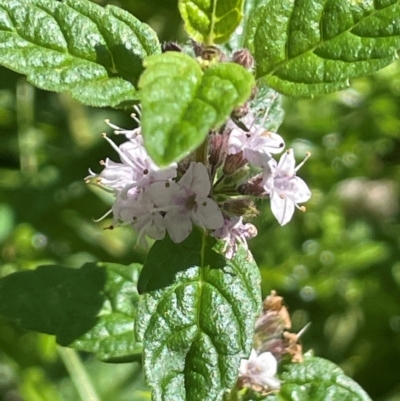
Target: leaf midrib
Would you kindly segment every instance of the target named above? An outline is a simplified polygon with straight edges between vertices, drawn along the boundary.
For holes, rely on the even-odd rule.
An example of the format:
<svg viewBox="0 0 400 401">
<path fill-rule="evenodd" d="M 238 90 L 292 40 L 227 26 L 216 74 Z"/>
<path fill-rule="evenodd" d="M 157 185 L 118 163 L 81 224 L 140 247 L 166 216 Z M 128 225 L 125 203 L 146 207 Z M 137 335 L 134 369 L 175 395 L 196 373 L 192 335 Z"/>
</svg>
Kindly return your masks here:
<svg viewBox="0 0 400 401">
<path fill-rule="evenodd" d="M 30 3 L 29 7 L 38 9 L 50 17 L 58 26 L 67 46 L 64 51 L 33 42 L 20 34 L 15 24 L 14 20 L 10 14 L 8 9 L 0 6 L 0 8 L 8 15 L 13 27 L 13 31 L 4 30 L 0 30 L 0 32 L 13 35 L 17 38 L 23 40 L 32 46 L 47 51 L 51 51 L 63 55 L 69 56 L 69 57 L 99 66 L 103 67 L 109 77 L 119 77 L 118 70 L 117 71 L 113 53 L 109 50 L 110 46 L 105 36 L 102 32 L 102 29 L 98 22 L 81 13 L 69 4 L 66 3 L 62 4 L 73 10 L 81 16 L 81 17 L 89 20 L 96 25 L 97 30 L 105 42 L 107 51 L 110 57 L 112 65 L 111 70 L 102 64 L 84 57 L 73 54 L 69 51 L 69 42 L 65 36 L 62 27 L 56 17 L 46 9 L 41 7 L 37 4 Z M 117 19 L 119 23 L 124 24 L 127 28 L 133 32 L 130 26 L 125 22 L 110 12 L 109 16 Z M 135 34 L 143 50 L 147 50 L 143 45 L 142 39 L 139 35 Z M 104 15 L 107 9 L 103 9 Z M 18 48 L 16 50 L 22 50 L 24 49 Z"/>
</svg>

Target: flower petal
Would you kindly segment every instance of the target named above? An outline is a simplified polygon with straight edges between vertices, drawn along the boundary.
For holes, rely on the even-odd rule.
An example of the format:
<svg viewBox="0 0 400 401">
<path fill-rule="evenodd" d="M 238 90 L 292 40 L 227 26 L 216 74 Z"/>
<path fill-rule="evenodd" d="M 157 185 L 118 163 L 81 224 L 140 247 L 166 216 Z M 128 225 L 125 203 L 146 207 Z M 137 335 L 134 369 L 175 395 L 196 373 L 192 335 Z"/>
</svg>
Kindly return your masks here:
<svg viewBox="0 0 400 401">
<path fill-rule="evenodd" d="M 294 178 L 290 180 L 290 190 L 287 191 L 287 196 L 291 198 L 295 204 L 300 203 L 301 203 L 305 202 L 309 200 L 311 196 L 311 192 L 309 188 L 306 183 L 302 179 L 298 177 L 294 177 Z"/>
<path fill-rule="evenodd" d="M 207 197 L 209 193 L 211 188 L 210 179 L 205 165 L 199 162 L 192 162 L 188 169 L 179 181 L 179 185 L 187 189 L 191 189 L 191 191 L 201 197 Z"/>
<path fill-rule="evenodd" d="M 179 243 L 186 239 L 192 230 L 192 223 L 190 217 L 190 213 L 183 213 L 177 210 L 172 210 L 167 212 L 164 219 L 168 233 L 173 241 L 176 243 Z"/>
<path fill-rule="evenodd" d="M 288 149 L 281 157 L 278 164 L 278 174 L 281 174 L 286 176 L 291 177 L 295 174 L 295 160 L 294 156 L 293 151 L 292 149 Z"/>
<path fill-rule="evenodd" d="M 277 191 L 273 191 L 271 195 L 270 201 L 271 205 L 271 210 L 275 217 L 282 226 L 288 223 L 291 219 L 293 215 L 295 209 L 295 205 L 292 200 L 290 200 L 287 196 L 282 197 L 278 195 Z"/>
<path fill-rule="evenodd" d="M 203 228 L 210 229 L 217 229 L 223 227 L 224 221 L 222 213 L 216 202 L 208 198 L 206 198 L 196 205 L 198 206 L 194 208 L 191 215 L 193 222 L 197 225 Z"/>
</svg>

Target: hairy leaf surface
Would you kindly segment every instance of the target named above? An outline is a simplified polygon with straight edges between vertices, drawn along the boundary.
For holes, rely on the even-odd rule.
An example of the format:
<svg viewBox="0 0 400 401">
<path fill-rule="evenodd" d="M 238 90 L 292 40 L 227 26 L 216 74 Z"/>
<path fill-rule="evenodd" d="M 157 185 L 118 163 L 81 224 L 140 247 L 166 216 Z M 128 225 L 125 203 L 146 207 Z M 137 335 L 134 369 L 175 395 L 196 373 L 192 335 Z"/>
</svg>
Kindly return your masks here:
<svg viewBox="0 0 400 401">
<path fill-rule="evenodd" d="M 146 56 L 160 52 L 159 42 L 153 30 L 125 11 L 113 6 L 102 7 L 85 0 L 68 0 L 61 2 L 49 0 L 1 0 L 0 5 L 0 64 L 27 76 L 29 82 L 40 88 L 58 92 L 69 91 L 74 98 L 83 103 L 94 106 L 120 106 L 133 104 L 138 98 L 135 86 L 143 69 L 142 62 Z"/>
<path fill-rule="evenodd" d="M 156 242 L 150 251 L 139 280 L 139 292 L 146 292 L 139 304 L 136 331 L 139 339 L 144 344 L 144 366 L 148 384 L 152 387 L 155 400 L 194 401 L 220 400 L 223 392 L 234 385 L 238 375 L 240 359 L 249 355 L 252 344 L 255 317 L 260 311 L 261 302 L 259 269 L 247 250 L 241 249 L 233 260 L 227 261 L 220 251 L 222 246 L 210 237 L 205 237 L 196 229 L 186 240 L 179 244 L 175 244 L 168 238 Z"/>
<path fill-rule="evenodd" d="M 161 55 L 151 56 L 145 60 L 146 69 L 140 80 L 142 111 L 142 131 L 147 151 L 156 163 L 160 165 L 166 165 L 183 157 L 198 147 L 204 140 L 210 129 L 219 127 L 228 117 L 235 107 L 245 102 L 250 95 L 254 80 L 252 74 L 239 65 L 232 63 L 222 63 L 209 67 L 203 73 L 197 61 L 182 53 L 168 52 Z"/>
<path fill-rule="evenodd" d="M 136 286 L 141 266 L 136 264 L 125 266 L 109 263 L 87 263 L 80 269 L 74 269 L 58 266 L 42 266 L 33 271 L 16 272 L 0 279 L 0 314 L 15 321 L 24 328 L 55 335 L 59 344 L 75 348 L 79 350 L 96 353 L 98 358 L 109 361 L 132 360 L 141 350 L 141 344 L 135 341 L 134 330 L 136 308 L 139 298 Z"/>
<path fill-rule="evenodd" d="M 195 41 L 209 45 L 225 43 L 228 40 L 242 20 L 243 14 L 243 6 L 244 0 L 179 0 L 178 6 L 183 19 L 185 23 L 185 28 L 188 33 Z"/>
<path fill-rule="evenodd" d="M 350 78 L 367 75 L 391 63 L 396 57 L 396 52 L 400 45 L 400 0 L 353 1 L 343 0 L 307 0 L 295 2 L 291 0 L 272 0 L 255 9 L 247 26 L 246 37 L 246 44 L 252 52 L 256 60 L 257 78 L 262 78 L 270 86 L 283 94 L 295 96 L 309 96 L 331 92 L 347 87 Z"/>
</svg>

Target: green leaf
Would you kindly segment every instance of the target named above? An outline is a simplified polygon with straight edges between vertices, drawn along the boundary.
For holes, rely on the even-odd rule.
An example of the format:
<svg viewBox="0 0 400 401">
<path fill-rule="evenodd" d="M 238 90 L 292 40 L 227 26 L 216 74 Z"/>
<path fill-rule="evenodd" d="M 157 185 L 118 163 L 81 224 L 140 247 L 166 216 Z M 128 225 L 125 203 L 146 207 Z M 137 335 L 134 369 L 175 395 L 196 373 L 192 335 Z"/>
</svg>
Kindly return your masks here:
<svg viewBox="0 0 400 401">
<path fill-rule="evenodd" d="M 295 96 L 311 96 L 335 91 L 348 86 L 348 79 L 359 76 L 368 75 L 389 64 L 395 60 L 397 50 L 400 46 L 400 0 L 353 1 L 343 0 L 307 0 L 296 2 L 289 0 L 270 0 L 266 4 L 255 9 L 247 26 L 246 37 L 246 45 L 251 51 L 256 61 L 257 77 L 263 79 L 267 85 L 284 94 Z"/>
<path fill-rule="evenodd" d="M 42 89 L 59 92 L 68 91 L 77 100 L 88 105 L 101 107 L 106 106 L 122 106 L 137 102 L 138 98 L 135 86 L 139 77 L 143 70 L 142 62 L 146 56 L 160 52 L 159 42 L 153 30 L 125 11 L 113 6 L 102 7 L 85 0 L 68 0 L 61 2 L 50 0 L 2 0 L 0 4 L 0 64 L 15 71 L 27 75 L 29 82 Z"/>
<path fill-rule="evenodd" d="M 17 272 L 0 279 L 0 314 L 15 321 L 24 328 L 55 335 L 59 344 L 94 353 L 101 359 L 109 361 L 132 360 L 141 351 L 141 344 L 135 341 L 134 330 L 136 308 L 139 298 L 136 286 L 141 266 L 136 264 L 125 266 L 109 263 L 87 263 L 80 269 L 72 269 L 59 266 L 42 266 L 32 271 Z"/>
<path fill-rule="evenodd" d="M 138 287 L 140 292 L 146 292 L 139 302 L 136 331 L 138 338 L 143 342 L 144 368 L 148 383 L 153 390 L 154 400 L 195 401 L 219 400 L 225 390 L 231 388 L 236 382 L 241 358 L 248 356 L 252 346 L 255 318 L 260 312 L 261 302 L 259 270 L 251 256 L 246 250 L 241 248 L 233 260 L 227 261 L 221 252 L 221 244 L 195 230 L 186 240 L 179 244 L 174 244 L 168 237 L 155 243 L 151 249 L 139 279 Z"/>
<path fill-rule="evenodd" d="M 142 131 L 147 151 L 155 162 L 160 165 L 166 165 L 185 156 L 191 151 L 195 150 L 204 140 L 210 129 L 218 127 L 223 124 L 235 107 L 245 102 L 250 95 L 254 80 L 252 74 L 239 65 L 232 63 L 222 63 L 210 67 L 203 73 L 196 60 L 182 53 L 168 52 L 161 55 L 151 56 L 145 60 L 146 69 L 139 82 L 142 107 Z"/>
<path fill-rule="evenodd" d="M 182 17 L 185 23 L 185 28 L 187 32 L 195 41 L 209 45 L 216 44 L 222 44 L 228 40 L 242 20 L 243 14 L 243 6 L 244 0 L 179 0 L 178 6 Z"/>
<path fill-rule="evenodd" d="M 324 401 L 328 400 L 343 401 L 372 401 L 367 394 L 359 385 L 350 378 L 335 364 L 327 360 L 317 357 L 307 356 L 303 363 L 292 363 L 285 366 L 285 371 L 281 377 L 283 382 L 279 393 L 265 398 L 264 401 Z"/>
</svg>

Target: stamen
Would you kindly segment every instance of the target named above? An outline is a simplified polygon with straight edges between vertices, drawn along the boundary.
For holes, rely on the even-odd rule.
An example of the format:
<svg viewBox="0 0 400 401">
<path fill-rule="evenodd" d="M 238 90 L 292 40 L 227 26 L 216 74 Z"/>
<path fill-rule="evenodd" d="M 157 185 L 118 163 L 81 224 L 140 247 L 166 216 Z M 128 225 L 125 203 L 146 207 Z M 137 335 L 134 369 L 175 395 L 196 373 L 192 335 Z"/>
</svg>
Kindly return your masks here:
<svg viewBox="0 0 400 401">
<path fill-rule="evenodd" d="M 299 339 L 305 332 L 310 326 L 311 324 L 311 322 L 307 323 L 297 334 L 297 339 Z"/>
<path fill-rule="evenodd" d="M 101 221 L 111 214 L 112 213 L 112 209 L 111 209 L 107 211 L 104 215 L 97 219 L 92 220 L 96 223 Z"/>
<path fill-rule="evenodd" d="M 108 138 L 107 134 L 103 133 L 102 135 L 104 139 L 106 139 L 112 147 L 119 155 L 122 161 L 127 162 L 125 163 L 132 167 L 132 164 L 129 158 L 128 158 L 122 153 L 120 149 L 112 140 Z"/>
<path fill-rule="evenodd" d="M 295 171 L 296 171 L 301 168 L 311 155 L 311 153 L 309 152 L 307 152 L 305 157 L 303 161 L 298 165 L 297 166 L 295 169 Z"/>
</svg>

